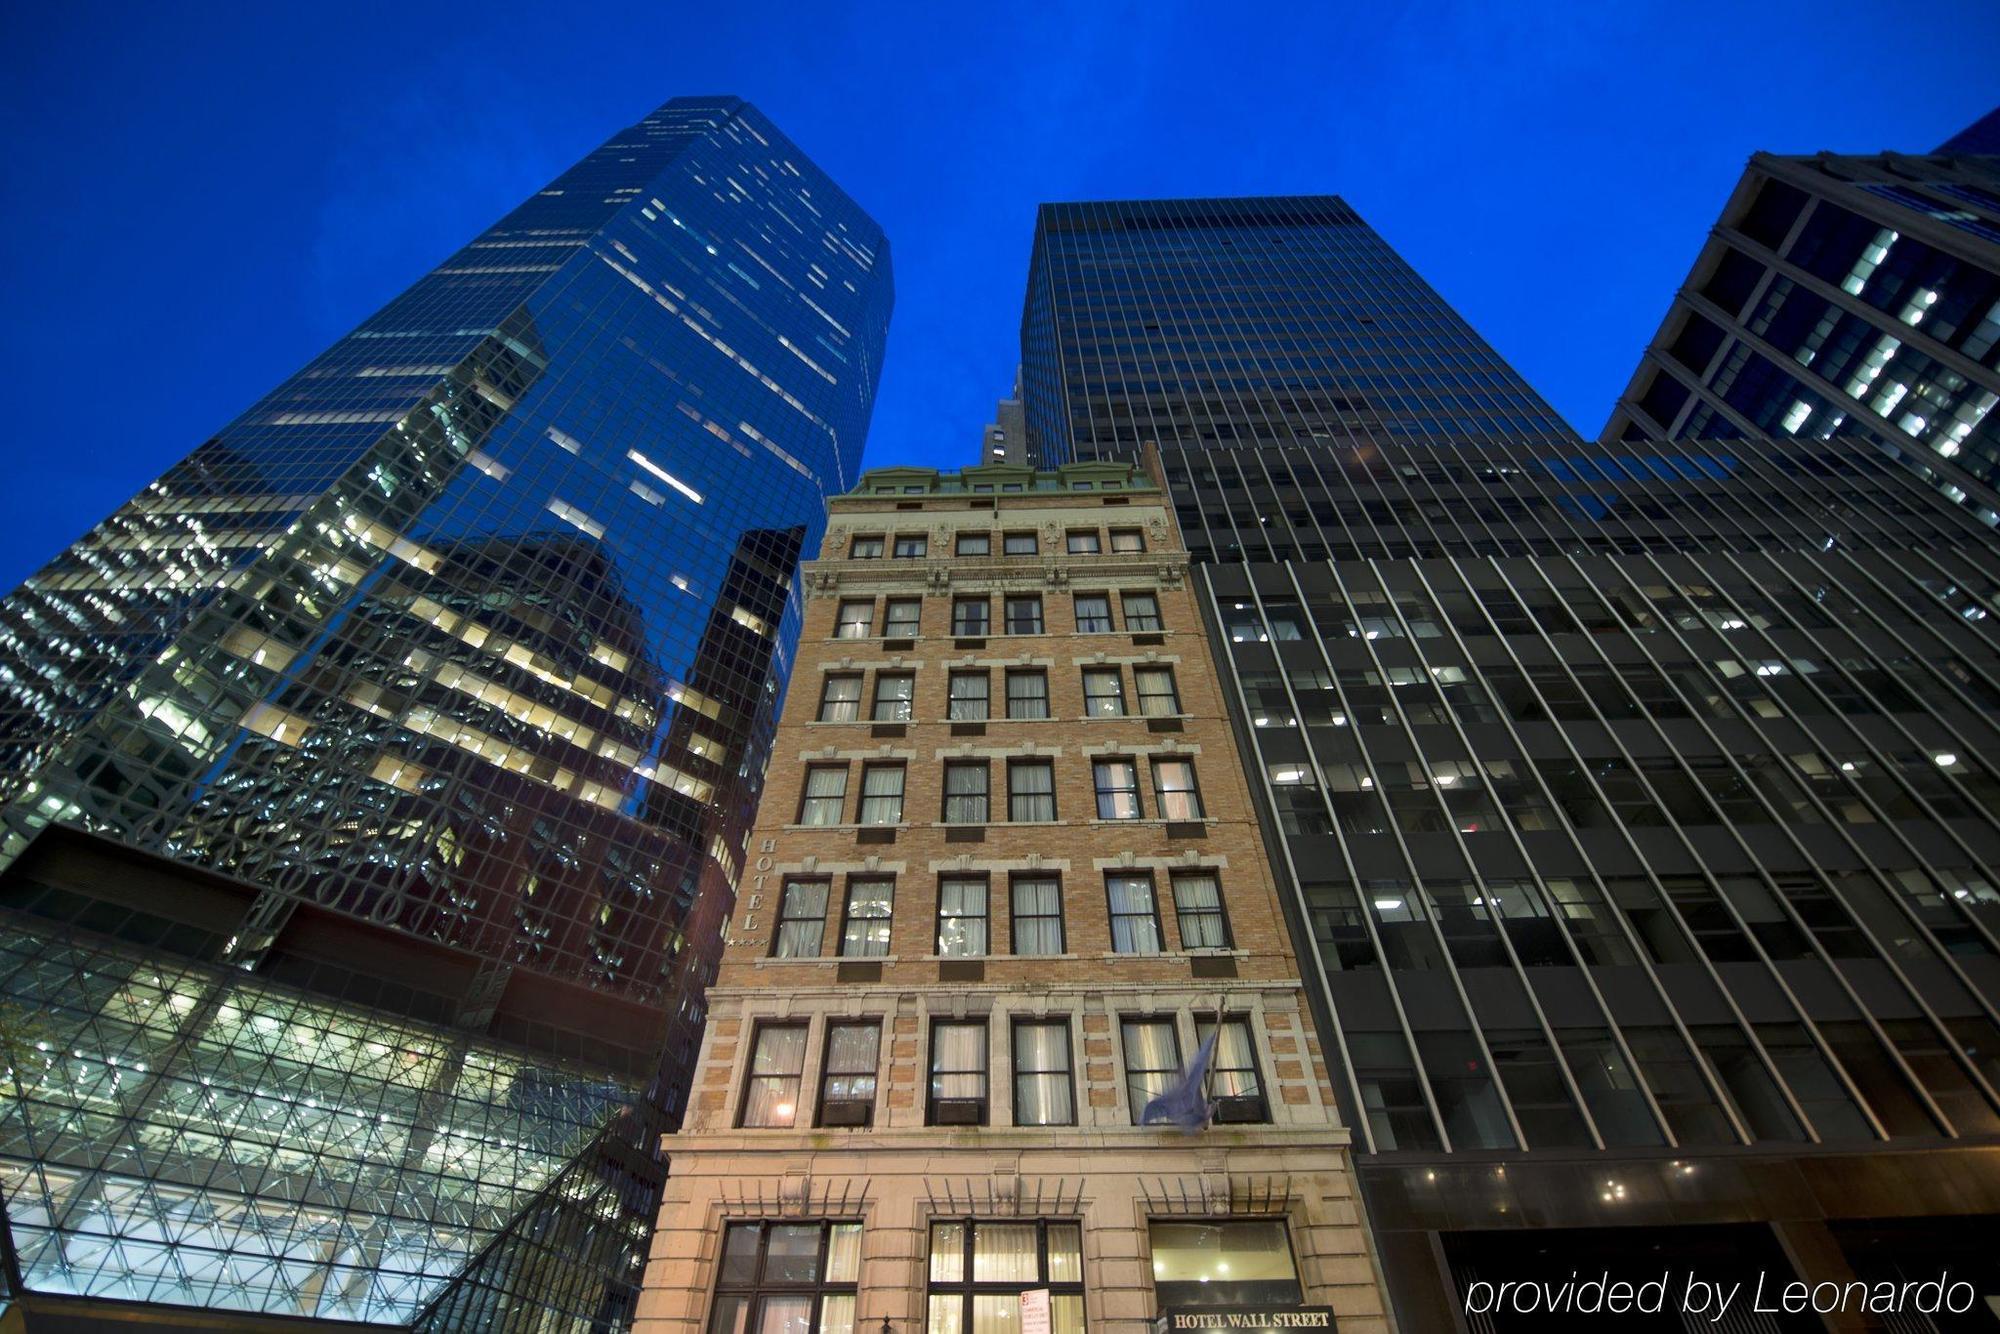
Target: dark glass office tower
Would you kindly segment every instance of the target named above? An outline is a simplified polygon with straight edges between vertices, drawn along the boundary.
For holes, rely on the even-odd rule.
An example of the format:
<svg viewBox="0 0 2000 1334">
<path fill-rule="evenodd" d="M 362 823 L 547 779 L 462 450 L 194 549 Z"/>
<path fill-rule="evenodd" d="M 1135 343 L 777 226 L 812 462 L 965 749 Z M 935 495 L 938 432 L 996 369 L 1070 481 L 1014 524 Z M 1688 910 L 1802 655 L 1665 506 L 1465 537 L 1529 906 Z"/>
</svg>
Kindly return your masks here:
<svg viewBox="0 0 2000 1334">
<path fill-rule="evenodd" d="M 1718 437 L 1751 434 L 1824 438 L 1843 433 L 1873 441 L 1992 526 L 2000 517 L 2000 304 L 2000 159 L 1941 149 L 1938 156 L 1754 156 L 1602 433 L 1601 439 Z"/>
<path fill-rule="evenodd" d="M 1941 1266 L 1993 1296 L 2000 1185 L 2000 609 L 2000 549 L 1990 529 L 1867 442 L 1846 436 L 1590 445 L 1565 432 L 1449 309 L 1335 200 L 1071 206 L 1044 211 L 1024 324 L 1025 408 L 1045 456 L 1157 446 L 1233 693 L 1241 745 L 1296 912 L 1293 923 L 1357 1151 L 1363 1192 L 1404 1329 L 1457 1329 L 1473 1281 L 1616 1276 L 1935 1278 Z M 1050 260 L 1080 215 L 1165 258 L 1115 270 Z M 1137 365 L 1199 368 L 1200 397 L 1137 378 Z M 1501 1315 L 1471 1328 L 1544 1330 L 1544 1315 Z M 1283 234 L 1246 242 L 1247 219 L 1284 216 Z M 1297 254 L 1371 257 L 1308 267 Z"/>
<path fill-rule="evenodd" d="M 407 1321 L 443 1301 L 435 1328 L 506 1328 L 506 1313 L 593 1328 L 625 1319 L 662 1181 L 656 1138 L 675 1119 L 799 624 L 795 566 L 856 474 L 893 302 L 887 245 L 878 227 L 753 107 L 735 98 L 678 99 L 610 139 L 186 457 L 0 603 L 1 986 L 10 1066 L 0 1134 L 10 1273 L 27 1303 L 70 1297 L 365 1321 Z"/>
<path fill-rule="evenodd" d="M 1022 331 L 1022 385 L 1027 414 L 1028 460 L 1040 466 L 1173 439 L 1189 444 L 1364 438 L 1424 438 L 1496 431 L 1565 431 L 1564 423 L 1395 252 L 1340 199 L 1307 197 L 1045 204 L 1039 210 Z"/>
</svg>

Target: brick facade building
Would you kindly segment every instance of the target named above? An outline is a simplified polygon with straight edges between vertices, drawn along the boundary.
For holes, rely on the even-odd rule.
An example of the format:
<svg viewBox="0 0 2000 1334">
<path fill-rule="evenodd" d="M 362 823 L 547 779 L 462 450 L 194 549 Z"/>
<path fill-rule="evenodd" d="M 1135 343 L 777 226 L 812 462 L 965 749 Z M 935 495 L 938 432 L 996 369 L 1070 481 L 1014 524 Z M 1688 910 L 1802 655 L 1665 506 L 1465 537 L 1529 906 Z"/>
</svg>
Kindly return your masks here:
<svg viewBox="0 0 2000 1334">
<path fill-rule="evenodd" d="M 855 1329 L 979 1334 L 1021 1327 L 1020 1293 L 1047 1290 L 1053 1334 L 1141 1329 L 1169 1308 L 1327 1307 L 1342 1331 L 1387 1327 L 1340 1124 L 1172 517 L 1155 482 L 1126 463 L 1076 463 L 1048 473 L 1004 464 L 951 473 L 878 469 L 833 503 L 821 558 L 806 565 L 805 628 L 682 1132 L 670 1139 L 671 1173 L 639 1311 L 645 1330 L 846 1334 Z M 1212 1035 L 1211 1125 L 1194 1131 L 1137 1123 L 1147 1098 L 1169 1088 Z"/>
</svg>

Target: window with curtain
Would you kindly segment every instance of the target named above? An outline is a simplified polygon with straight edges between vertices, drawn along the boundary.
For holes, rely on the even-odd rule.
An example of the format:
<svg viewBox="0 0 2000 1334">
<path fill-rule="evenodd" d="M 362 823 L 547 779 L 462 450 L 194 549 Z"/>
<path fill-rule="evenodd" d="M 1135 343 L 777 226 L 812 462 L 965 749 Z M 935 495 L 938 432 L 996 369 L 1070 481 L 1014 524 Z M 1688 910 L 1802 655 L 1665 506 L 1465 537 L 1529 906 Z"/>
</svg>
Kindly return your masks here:
<svg viewBox="0 0 2000 1334">
<path fill-rule="evenodd" d="M 986 761 L 972 762 L 947 762 L 944 772 L 945 783 L 943 819 L 948 824 L 985 824 L 989 817 L 989 769 Z"/>
<path fill-rule="evenodd" d="M 1148 1224 L 1155 1293 L 1161 1308 L 1299 1304 L 1303 1297 L 1284 1222 L 1273 1218 L 1153 1221 Z"/>
<path fill-rule="evenodd" d="M 827 881 L 788 879 L 783 884 L 776 930 L 773 939 L 773 956 L 780 958 L 814 958 L 821 953 L 829 888 Z"/>
<path fill-rule="evenodd" d="M 1006 674 L 1007 696 L 1007 716 L 1011 719 L 1047 719 L 1049 715 L 1048 691 L 1046 671 L 1038 669 L 1009 670 Z"/>
<path fill-rule="evenodd" d="M 1115 874 L 1106 877 L 1113 949 L 1116 953 L 1152 955 L 1159 954 L 1162 948 L 1160 924 L 1152 880 L 1149 875 Z"/>
<path fill-rule="evenodd" d="M 1038 635 L 1044 633 L 1042 601 L 1039 595 L 1011 596 L 1004 599 L 1005 630 L 1007 634 Z"/>
<path fill-rule="evenodd" d="M 1110 633 L 1114 628 L 1109 595 L 1100 593 L 1081 594 L 1074 595 L 1074 609 L 1077 633 Z"/>
<path fill-rule="evenodd" d="M 982 1022 L 953 1022 L 938 1022 L 932 1028 L 928 1124 L 985 1124 L 987 1111 L 987 1026 Z"/>
<path fill-rule="evenodd" d="M 1122 675 L 1118 668 L 1093 668 L 1084 670 L 1082 677 L 1085 712 L 1086 717 L 1109 717 L 1124 716 L 1125 710 Z"/>
<path fill-rule="evenodd" d="M 914 693 L 914 676 L 909 674 L 876 673 L 872 720 L 878 722 L 906 722 L 911 719 Z"/>
<path fill-rule="evenodd" d="M 1010 884 L 1013 953 L 1023 956 L 1054 956 L 1064 953 L 1063 925 L 1060 882 L 1054 875 L 1015 875 Z"/>
<path fill-rule="evenodd" d="M 1181 1061 L 1178 1038 L 1173 1020 L 1165 1017 L 1141 1017 L 1122 1020 L 1121 1028 L 1130 1115 L 1136 1125 L 1148 1102 L 1168 1089 L 1180 1073 Z"/>
<path fill-rule="evenodd" d="M 1121 598 L 1127 632 L 1161 631 L 1163 627 L 1156 596 L 1149 592 L 1129 592 Z"/>
<path fill-rule="evenodd" d="M 1157 759 L 1151 762 L 1160 818 L 1173 821 L 1191 821 L 1203 818 L 1203 810 L 1192 761 Z"/>
<path fill-rule="evenodd" d="M 1034 1288 L 1050 1292 L 1050 1334 L 1085 1334 L 1080 1225 L 1074 1221 L 964 1220 L 931 1223 L 926 1334 L 1001 1334 L 1018 1328 L 1020 1293 Z"/>
<path fill-rule="evenodd" d="M 927 555 L 928 544 L 926 534 L 900 534 L 895 537 L 893 553 L 896 558 L 921 558 Z"/>
<path fill-rule="evenodd" d="M 859 536 L 853 539 L 850 548 L 850 559 L 879 559 L 884 553 L 884 538 L 880 534 Z"/>
<path fill-rule="evenodd" d="M 908 599 L 894 598 L 885 602 L 884 637 L 916 637 L 920 634 L 921 600 L 913 598 Z"/>
<path fill-rule="evenodd" d="M 1142 716 L 1157 717 L 1178 715 L 1181 710 L 1173 669 L 1165 667 L 1136 667 L 1134 672 L 1139 710 Z"/>
<path fill-rule="evenodd" d="M 1175 873 L 1171 881 L 1183 949 L 1225 948 L 1231 944 L 1217 878 L 1213 872 L 1204 871 L 1197 873 Z"/>
<path fill-rule="evenodd" d="M 807 768 L 799 820 L 800 825 L 820 827 L 837 825 L 842 822 L 849 770 L 846 765 L 818 765 Z"/>
<path fill-rule="evenodd" d="M 984 876 L 947 876 L 939 881 L 937 952 L 942 957 L 984 957 L 988 952 L 988 884 Z"/>
<path fill-rule="evenodd" d="M 1218 1110 L 1218 1119 L 1239 1123 L 1268 1121 L 1268 1109 L 1263 1095 L 1252 1028 L 1248 1019 L 1243 1017 L 1224 1017 L 1210 1065 L 1209 1092 L 1211 1098 L 1229 1105 Z M 1196 1044 L 1203 1042 L 1217 1029 L 1213 1020 L 1201 1020 L 1196 1023 Z"/>
<path fill-rule="evenodd" d="M 750 1128 L 785 1128 L 795 1125 L 806 1051 L 807 1029 L 804 1024 L 760 1025 L 755 1034 L 739 1124 Z"/>
<path fill-rule="evenodd" d="M 880 1047 L 880 1022 L 872 1020 L 836 1021 L 829 1023 L 819 1108 L 819 1125 L 871 1125 L 875 1099 Z"/>
<path fill-rule="evenodd" d="M 955 544 L 955 554 L 959 556 L 985 556 L 991 553 L 991 534 L 984 532 L 961 532 L 956 535 Z"/>
<path fill-rule="evenodd" d="M 1115 529 L 1110 532 L 1110 549 L 1115 553 L 1141 552 L 1146 549 L 1143 531 L 1136 529 Z"/>
<path fill-rule="evenodd" d="M 949 678 L 948 718 L 952 721 L 985 721 L 989 716 L 990 676 L 984 671 L 952 673 Z"/>
<path fill-rule="evenodd" d="M 1066 533 L 1066 549 L 1068 554 L 1099 554 L 1102 549 L 1100 534 L 1094 530 L 1072 530 Z"/>
<path fill-rule="evenodd" d="M 1038 554 L 1038 536 L 1033 532 L 1009 532 L 1004 535 L 1004 555 L 1027 555 Z"/>
<path fill-rule="evenodd" d="M 865 765 L 863 769 L 863 782 L 858 821 L 865 825 L 897 824 L 902 821 L 905 778 L 904 766 L 898 763 Z"/>
<path fill-rule="evenodd" d="M 862 1234 L 860 1222 L 762 1221 L 729 1223 L 724 1237 L 709 1334 L 853 1334 Z"/>
<path fill-rule="evenodd" d="M 818 720 L 824 722 L 850 722 L 859 720 L 862 680 L 860 673 L 850 674 L 830 674 L 824 678 Z"/>
<path fill-rule="evenodd" d="M 871 636 L 873 619 L 873 600 L 860 600 L 841 602 L 837 611 L 836 638 L 866 638 Z"/>
<path fill-rule="evenodd" d="M 894 883 L 892 879 L 879 877 L 849 878 L 840 952 L 843 957 L 882 957 L 889 953 Z"/>
<path fill-rule="evenodd" d="M 1024 1126 L 1069 1125 L 1076 1124 L 1071 1065 L 1070 1025 L 1067 1019 L 1045 1020 L 1017 1020 L 1013 1028 L 1014 1096 L 1014 1124 Z"/>
<path fill-rule="evenodd" d="M 1046 760 L 1015 760 L 1008 763 L 1009 805 L 1009 820 L 1016 822 L 1051 822 L 1057 819 L 1053 781 L 1053 762 Z"/>
<path fill-rule="evenodd" d="M 1099 759 L 1092 764 L 1098 818 L 1105 820 L 1134 820 L 1142 818 L 1136 763 L 1129 759 Z"/>
<path fill-rule="evenodd" d="M 957 598 L 953 604 L 953 635 L 982 637 L 990 634 L 990 599 L 983 597 L 973 598 Z"/>
</svg>

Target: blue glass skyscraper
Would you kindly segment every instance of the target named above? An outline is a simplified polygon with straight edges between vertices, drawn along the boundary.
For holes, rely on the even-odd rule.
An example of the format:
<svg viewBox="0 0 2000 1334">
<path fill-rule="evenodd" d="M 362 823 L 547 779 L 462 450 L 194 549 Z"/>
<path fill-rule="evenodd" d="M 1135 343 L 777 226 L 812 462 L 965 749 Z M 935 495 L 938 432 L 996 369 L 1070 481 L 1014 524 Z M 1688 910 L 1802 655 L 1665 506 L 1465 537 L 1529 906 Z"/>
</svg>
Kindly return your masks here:
<svg viewBox="0 0 2000 1334">
<path fill-rule="evenodd" d="M 1510 431 L 1565 431 L 1562 420 L 1399 255 L 1340 198 L 1309 196 L 1043 204 L 1038 214 L 1022 324 L 1022 390 L 1030 460 L 1042 465 L 1133 450 L 1146 441 L 1197 449 L 1218 443 L 1346 441 L 1377 435 L 1414 439 Z"/>
<path fill-rule="evenodd" d="M 1475 1289 L 1501 1281 L 1656 1278 L 1662 1268 L 1758 1283 L 1964 1278 L 1983 1302 L 2000 1290 L 2000 888 L 2000 550 L 1982 519 L 1879 454 L 1895 432 L 1956 470 L 1993 438 L 1976 367 L 1936 368 L 1993 352 L 1979 322 L 1997 294 L 1970 266 L 1984 165 L 1952 158 L 1894 185 L 1839 159 L 1772 164 L 1770 187 L 1811 173 L 1820 203 L 1785 185 L 1786 211 L 1743 256 L 1729 302 L 1684 291 L 1675 311 L 1760 310 L 1751 291 L 1814 305 L 1794 331 L 1845 329 L 1810 359 L 1759 326 L 1734 335 L 1811 379 L 1831 364 L 1881 406 L 1786 434 L 1707 384 L 1595 445 L 1576 438 L 1412 269 L 1336 198 L 1054 204 L 1041 209 L 1021 335 L 1031 458 L 1134 456 L 1155 465 L 1177 515 L 1274 865 L 1293 888 L 1291 927 L 1343 1107 L 1386 1285 L 1403 1329 L 1546 1330 L 1550 1312 L 1481 1310 Z M 1932 213 L 1894 224 L 1851 210 L 1915 198 Z M 1797 245 L 1830 217 L 1818 274 Z M 1680 367 L 1732 364 L 1715 337 Z"/>
<path fill-rule="evenodd" d="M 886 239 L 871 219 L 753 107 L 733 97 L 675 100 L 596 149 L 206 442 L 0 602 L 1 997 L 11 1067 L 0 1112 L 0 1166 L 15 1278 L 25 1292 L 369 1321 L 406 1321 L 475 1287 L 532 1307 L 559 1277 L 567 1319 L 616 1323 L 624 1298 L 615 1279 L 657 1201 L 656 1132 L 674 1118 L 797 631 L 795 564 L 857 472 L 893 300 Z M 510 1223 L 606 1192 L 592 1262 L 510 1261 Z"/>
</svg>

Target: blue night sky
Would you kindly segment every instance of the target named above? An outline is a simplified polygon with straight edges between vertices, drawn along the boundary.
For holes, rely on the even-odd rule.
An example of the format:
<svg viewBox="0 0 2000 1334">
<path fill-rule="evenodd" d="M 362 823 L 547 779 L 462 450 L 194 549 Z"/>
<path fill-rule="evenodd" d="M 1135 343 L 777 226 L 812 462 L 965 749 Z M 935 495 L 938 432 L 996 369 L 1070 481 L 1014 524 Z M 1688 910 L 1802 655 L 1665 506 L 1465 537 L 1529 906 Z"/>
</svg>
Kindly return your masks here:
<svg viewBox="0 0 2000 1334">
<path fill-rule="evenodd" d="M 737 93 L 752 99 L 881 221 L 892 241 L 898 301 L 867 461 L 963 465 L 1012 374 L 1035 203 L 1055 199 L 1331 192 L 1343 195 L 1585 434 L 1598 431 L 1751 151 L 1925 151 L 2000 101 L 2000 6 L 1989 0 L 1934 0 L 1917 10 L 1843 0 L 1762 5 L 1688 0 L 1548 5 L 1479 3 L 1199 5 L 1004 5 L 634 4 L 616 6 L 12 4 L 0 22 L 0 102 L 10 139 L 0 190 L 0 285 L 11 305 L 0 341 L 16 411 L 0 508 L 0 587 L 9 587 L 331 341 L 611 133 L 676 94 Z"/>
</svg>

